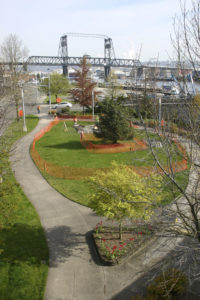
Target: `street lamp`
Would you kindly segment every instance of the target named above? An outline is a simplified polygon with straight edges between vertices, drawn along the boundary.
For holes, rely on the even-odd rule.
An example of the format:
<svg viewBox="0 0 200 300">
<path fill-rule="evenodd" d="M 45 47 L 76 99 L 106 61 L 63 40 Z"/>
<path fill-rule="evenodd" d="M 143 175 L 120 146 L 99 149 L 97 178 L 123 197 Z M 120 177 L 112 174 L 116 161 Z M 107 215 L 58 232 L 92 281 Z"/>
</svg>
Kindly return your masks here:
<svg viewBox="0 0 200 300">
<path fill-rule="evenodd" d="M 158 128 L 160 132 L 161 129 L 161 105 L 162 107 L 161 96 L 159 99 L 159 106 L 158 119 L 158 123 L 159 121 Z"/>
<path fill-rule="evenodd" d="M 50 85 L 50 71 L 49 73 L 50 69 L 48 69 L 48 86 L 49 98 L 50 112 L 51 115 L 51 98 Z"/>
<path fill-rule="evenodd" d="M 27 132 L 26 121 L 25 116 L 25 112 L 24 97 L 24 90 L 22 85 L 21 88 L 21 95 L 22 99 L 23 113 L 23 131 L 26 132 Z"/>
<path fill-rule="evenodd" d="M 92 111 L 93 121 L 94 119 L 94 90 L 92 90 Z"/>
<path fill-rule="evenodd" d="M 36 78 L 36 101 L 38 104 L 38 78 Z"/>
</svg>

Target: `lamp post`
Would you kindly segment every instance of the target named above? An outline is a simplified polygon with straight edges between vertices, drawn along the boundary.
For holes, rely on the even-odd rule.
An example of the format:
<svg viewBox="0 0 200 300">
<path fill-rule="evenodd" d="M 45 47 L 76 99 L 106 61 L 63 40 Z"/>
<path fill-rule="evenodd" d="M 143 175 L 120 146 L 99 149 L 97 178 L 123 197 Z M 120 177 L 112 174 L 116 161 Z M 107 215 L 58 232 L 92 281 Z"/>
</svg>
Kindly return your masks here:
<svg viewBox="0 0 200 300">
<path fill-rule="evenodd" d="M 48 69 L 48 86 L 49 98 L 50 112 L 51 115 L 51 98 L 50 85 L 50 71 L 49 73 L 50 69 Z"/>
<path fill-rule="evenodd" d="M 25 112 L 24 97 L 24 93 L 23 86 L 21 86 L 21 95 L 22 99 L 23 113 L 23 131 L 26 132 L 27 132 L 26 121 L 25 116 Z"/>
<path fill-rule="evenodd" d="M 38 77 L 36 80 L 36 101 L 38 104 Z"/>
<path fill-rule="evenodd" d="M 158 118 L 158 123 L 159 121 L 158 128 L 158 132 L 162 131 L 161 130 L 161 105 L 162 107 L 161 96 L 159 99 L 159 105 Z"/>
<path fill-rule="evenodd" d="M 92 115 L 94 121 L 94 90 L 92 90 Z"/>
</svg>

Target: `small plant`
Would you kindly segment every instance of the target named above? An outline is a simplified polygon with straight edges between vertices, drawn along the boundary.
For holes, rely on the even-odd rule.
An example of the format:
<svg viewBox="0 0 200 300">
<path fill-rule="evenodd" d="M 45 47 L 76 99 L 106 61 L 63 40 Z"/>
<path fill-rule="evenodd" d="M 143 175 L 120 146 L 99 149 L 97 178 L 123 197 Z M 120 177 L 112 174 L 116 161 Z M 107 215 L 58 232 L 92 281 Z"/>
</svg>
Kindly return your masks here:
<svg viewBox="0 0 200 300">
<path fill-rule="evenodd" d="M 148 293 L 147 295 L 151 297 L 155 300 L 162 300 L 169 299 L 169 300 L 173 299 L 177 299 L 177 297 L 185 292 L 187 288 L 188 284 L 188 280 L 186 275 L 182 272 L 176 269 L 172 268 L 162 273 L 162 274 L 155 278 L 154 282 L 148 286 L 148 290 L 147 288 Z"/>
<path fill-rule="evenodd" d="M 118 262 L 118 259 L 126 254 L 134 245 L 136 240 L 137 240 L 137 236 L 131 236 L 124 241 L 120 241 L 120 239 L 116 239 L 117 231 L 118 230 L 112 231 L 111 232 L 111 228 L 105 227 L 102 226 L 102 221 L 98 223 L 97 223 L 95 228 L 95 232 L 94 236 L 97 242 L 98 248 L 100 251 L 102 257 L 106 258 L 106 261 Z M 132 235 L 133 233 L 134 232 L 130 231 Z"/>
<path fill-rule="evenodd" d="M 105 239 L 102 238 L 101 242 L 101 246 L 100 248 L 103 253 L 106 257 L 108 259 L 114 261 L 125 253 L 127 249 L 126 248 L 127 243 L 122 244 L 118 247 L 117 245 L 112 246 L 108 246 Z"/>
<path fill-rule="evenodd" d="M 95 229 L 97 235 L 100 231 L 101 233 L 103 223 L 101 220 L 100 222 L 96 224 L 96 228 Z"/>
<path fill-rule="evenodd" d="M 158 122 L 154 120 L 148 119 L 150 120 L 146 120 L 145 123 L 148 127 L 154 128 L 157 127 L 158 123 L 157 125 Z"/>
<path fill-rule="evenodd" d="M 64 107 L 63 109 L 62 107 L 61 113 L 69 114 L 68 113 L 70 112 L 70 108 L 68 107 Z"/>
<path fill-rule="evenodd" d="M 182 299 L 178 296 L 184 295 L 182 294 L 186 291 L 188 284 L 188 280 L 186 275 L 182 272 L 176 269 L 172 268 L 171 268 L 161 274 L 155 278 L 153 282 L 149 285 L 147 291 L 147 295 L 146 297 L 142 297 L 138 295 L 134 296 L 132 296 L 130 300 L 171 300 Z"/>
<path fill-rule="evenodd" d="M 48 111 L 48 114 L 52 114 L 52 115 L 56 114 L 57 110 L 56 112 L 56 109 L 52 109 Z"/>
</svg>

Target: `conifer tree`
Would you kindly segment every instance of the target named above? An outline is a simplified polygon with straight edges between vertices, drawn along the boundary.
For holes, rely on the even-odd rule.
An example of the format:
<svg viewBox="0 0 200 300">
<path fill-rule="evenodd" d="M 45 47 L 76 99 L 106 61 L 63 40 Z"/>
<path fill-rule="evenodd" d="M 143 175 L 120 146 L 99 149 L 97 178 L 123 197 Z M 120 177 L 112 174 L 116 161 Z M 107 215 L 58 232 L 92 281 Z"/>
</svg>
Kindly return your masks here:
<svg viewBox="0 0 200 300">
<path fill-rule="evenodd" d="M 130 126 L 126 116 L 125 110 L 118 102 L 110 100 L 111 99 L 107 99 L 102 103 L 101 104 L 101 108 L 102 114 L 100 117 L 99 123 L 98 125 L 99 131 L 95 132 L 96 136 L 104 139 L 113 143 L 117 143 L 118 140 L 124 140 L 128 139 L 133 138 L 133 128 L 130 128 Z"/>
</svg>

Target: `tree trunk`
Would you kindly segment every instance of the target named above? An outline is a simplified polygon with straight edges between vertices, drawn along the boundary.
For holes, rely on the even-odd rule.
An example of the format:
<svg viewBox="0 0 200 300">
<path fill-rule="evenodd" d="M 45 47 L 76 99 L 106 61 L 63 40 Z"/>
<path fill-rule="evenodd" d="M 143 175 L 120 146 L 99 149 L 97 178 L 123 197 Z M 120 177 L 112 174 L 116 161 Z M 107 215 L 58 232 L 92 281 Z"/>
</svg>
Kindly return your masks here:
<svg viewBox="0 0 200 300">
<path fill-rule="evenodd" d="M 17 98 L 15 101 L 16 111 L 17 122 L 18 121 L 20 120 L 19 113 L 19 106 Z"/>
<path fill-rule="evenodd" d="M 122 222 L 120 220 L 119 227 L 119 239 L 122 240 Z"/>
</svg>

